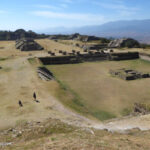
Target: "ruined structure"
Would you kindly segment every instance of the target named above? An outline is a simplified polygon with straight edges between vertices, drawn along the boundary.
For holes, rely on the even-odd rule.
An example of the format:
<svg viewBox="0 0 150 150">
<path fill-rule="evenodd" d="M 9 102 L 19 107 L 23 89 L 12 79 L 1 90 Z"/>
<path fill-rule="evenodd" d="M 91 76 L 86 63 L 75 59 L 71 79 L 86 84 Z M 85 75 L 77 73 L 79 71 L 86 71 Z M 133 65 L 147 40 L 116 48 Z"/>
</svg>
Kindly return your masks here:
<svg viewBox="0 0 150 150">
<path fill-rule="evenodd" d="M 107 54 L 99 52 L 91 52 L 84 54 L 80 54 L 79 56 L 82 60 L 83 61 L 98 61 L 107 60 Z"/>
<path fill-rule="evenodd" d="M 43 67 L 38 67 L 37 70 L 38 75 L 42 80 L 49 81 L 53 79 L 55 77 L 53 75 L 47 68 Z"/>
<path fill-rule="evenodd" d="M 136 48 L 140 47 L 140 46 L 139 42 L 133 39 L 128 38 L 124 38 L 122 39 L 118 39 L 111 41 L 108 45 L 108 47 L 113 48 L 118 48 L 125 47 L 132 48 Z"/>
<path fill-rule="evenodd" d="M 69 36 L 70 41 L 71 40 L 80 40 L 81 35 L 78 33 L 76 33 Z"/>
<path fill-rule="evenodd" d="M 51 51 L 48 51 L 48 54 L 52 55 L 50 56 L 55 56 L 55 53 Z"/>
<path fill-rule="evenodd" d="M 124 60 L 137 59 L 139 58 L 139 53 L 137 52 L 126 52 L 122 53 L 108 53 L 108 56 L 109 60 L 115 60 L 119 61 L 120 60 Z"/>
<path fill-rule="evenodd" d="M 112 60 L 116 61 L 121 60 L 136 59 L 139 58 L 139 54 L 138 52 L 124 53 L 115 53 L 111 52 L 109 53 L 105 53 L 103 50 L 99 51 L 89 51 L 82 53 L 79 51 L 77 51 L 73 50 L 72 52 L 68 53 L 65 51 L 60 50 L 59 53 L 63 55 L 64 56 L 55 56 L 55 53 L 54 53 L 50 51 L 47 53 L 51 54 L 52 57 L 41 57 L 39 58 L 42 63 L 46 65 L 55 64 L 65 64 L 80 63 L 86 61 L 97 61 L 108 60 Z"/>
<path fill-rule="evenodd" d="M 86 42 L 97 41 L 101 41 L 103 43 L 107 43 L 110 41 L 108 39 L 100 37 L 86 35 L 82 35 L 78 33 L 74 33 L 76 34 L 67 35 L 61 34 L 54 35 L 50 35 L 49 38 L 51 40 L 72 40 Z"/>
<path fill-rule="evenodd" d="M 80 33 L 77 33 L 70 35 L 70 38 L 69 36 L 70 40 L 75 40 L 84 42 L 97 41 L 101 40 L 105 40 L 108 41 L 104 38 L 102 38 L 94 36 L 82 35 L 78 34 Z"/>
<path fill-rule="evenodd" d="M 99 50 L 107 47 L 107 45 L 105 44 L 96 44 L 92 45 L 85 45 L 81 48 L 83 48 L 83 50 L 88 50 L 86 51 L 91 50 Z"/>
<path fill-rule="evenodd" d="M 150 74 L 148 73 L 144 73 L 136 71 L 137 70 L 128 69 L 122 68 L 124 69 L 112 70 L 109 71 L 111 75 L 118 77 L 124 80 L 134 80 L 144 78 L 150 78 Z"/>
<path fill-rule="evenodd" d="M 69 40 L 69 35 L 59 34 L 55 34 L 57 35 L 50 35 L 49 38 L 51 40 Z"/>
<path fill-rule="evenodd" d="M 45 65 L 58 64 L 68 64 L 81 63 L 87 61 L 97 61 L 106 60 L 108 59 L 108 55 L 106 53 L 98 52 L 90 51 L 87 53 L 81 53 L 78 51 L 75 53 L 65 53 L 65 55 L 63 51 L 62 55 L 63 53 L 63 56 L 45 57 L 41 57 L 39 58 L 41 62 Z"/>
<path fill-rule="evenodd" d="M 59 50 L 59 53 L 63 53 L 63 51 L 61 50 Z"/>
<path fill-rule="evenodd" d="M 45 65 L 60 64 L 69 64 L 80 63 L 81 61 L 82 60 L 78 57 L 74 56 L 56 56 L 54 57 L 40 57 L 39 60 Z"/>
<path fill-rule="evenodd" d="M 16 41 L 16 49 L 20 49 L 22 51 L 33 51 L 34 49 L 34 51 L 38 50 L 42 50 L 45 49 L 32 39 L 30 38 L 23 38 Z"/>
<path fill-rule="evenodd" d="M 112 49 L 104 49 L 104 53 L 113 53 L 115 51 Z"/>
<path fill-rule="evenodd" d="M 101 39 L 99 37 L 91 36 L 81 35 L 83 36 L 80 36 L 79 40 L 84 42 L 97 41 Z"/>
<path fill-rule="evenodd" d="M 59 38 L 55 35 L 53 35 L 48 37 L 50 38 L 48 39 L 53 40 L 57 40 Z"/>
</svg>

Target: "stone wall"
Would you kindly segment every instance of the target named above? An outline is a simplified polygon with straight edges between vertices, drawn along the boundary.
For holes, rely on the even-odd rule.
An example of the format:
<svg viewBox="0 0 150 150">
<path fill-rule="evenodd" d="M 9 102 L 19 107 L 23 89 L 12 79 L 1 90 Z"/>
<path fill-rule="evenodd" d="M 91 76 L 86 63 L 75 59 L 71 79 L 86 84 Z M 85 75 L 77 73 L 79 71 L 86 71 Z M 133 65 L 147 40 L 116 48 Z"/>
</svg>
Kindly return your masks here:
<svg viewBox="0 0 150 150">
<path fill-rule="evenodd" d="M 150 78 L 150 74 L 148 73 L 143 73 L 135 70 L 122 68 L 123 69 L 114 70 L 110 70 L 109 73 L 113 76 L 118 77 L 124 80 L 133 80 L 145 78 Z"/>
<path fill-rule="evenodd" d="M 93 53 L 81 54 L 78 56 L 84 61 L 98 61 L 107 60 L 108 59 L 108 55 L 103 53 L 99 53 L 101 52 L 97 53 Z"/>
<path fill-rule="evenodd" d="M 79 63 L 87 61 L 97 61 L 108 60 L 108 54 L 98 52 L 96 53 L 90 53 L 82 54 L 78 53 L 73 55 L 60 56 L 48 57 L 43 57 L 45 58 L 41 57 L 39 58 L 41 62 L 45 65 L 56 64 L 70 64 Z"/>
<path fill-rule="evenodd" d="M 78 57 L 74 56 L 56 56 L 54 57 L 41 57 L 39 58 L 41 62 L 45 65 L 60 64 L 69 64 L 80 63 L 81 61 Z"/>
<path fill-rule="evenodd" d="M 119 61 L 120 60 L 124 60 L 137 59 L 139 58 L 139 53 L 137 52 L 129 52 L 125 53 L 110 53 L 109 56 L 109 60 L 115 60 Z"/>
</svg>

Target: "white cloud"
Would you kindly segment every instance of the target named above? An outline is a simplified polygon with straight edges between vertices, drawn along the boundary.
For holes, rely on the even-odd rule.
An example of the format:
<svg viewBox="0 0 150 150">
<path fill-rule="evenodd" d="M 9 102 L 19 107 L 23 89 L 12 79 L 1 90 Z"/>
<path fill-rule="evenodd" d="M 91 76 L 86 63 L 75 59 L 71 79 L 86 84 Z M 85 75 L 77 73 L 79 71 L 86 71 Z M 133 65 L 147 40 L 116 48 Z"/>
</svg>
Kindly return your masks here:
<svg viewBox="0 0 150 150">
<path fill-rule="evenodd" d="M 44 4 L 34 5 L 34 7 L 45 9 L 59 10 L 60 10 L 64 9 L 68 7 L 68 4 L 64 3 L 61 3 L 57 5 L 58 6 Z"/>
<path fill-rule="evenodd" d="M 35 5 L 35 7 L 46 9 L 51 9 L 55 10 L 62 9 L 60 7 L 51 5 L 45 5 L 47 4 L 43 5 Z"/>
<path fill-rule="evenodd" d="M 76 20 L 80 21 L 93 22 L 98 22 L 100 23 L 105 21 L 104 18 L 104 16 L 96 14 L 90 14 L 74 13 L 62 13 L 58 12 L 46 11 L 35 11 L 33 12 L 32 13 L 32 14 L 37 16 L 49 18 L 59 19 L 68 20 Z"/>
<path fill-rule="evenodd" d="M 106 1 L 108 2 L 95 2 L 93 3 L 99 6 L 107 9 L 111 9 L 114 10 L 119 13 L 119 15 L 125 16 L 129 16 L 135 14 L 136 14 L 137 11 L 140 10 L 140 9 L 136 7 L 131 7 L 130 5 L 130 7 L 124 4 L 123 0 L 114 0 L 113 3 L 111 2 Z"/>
</svg>

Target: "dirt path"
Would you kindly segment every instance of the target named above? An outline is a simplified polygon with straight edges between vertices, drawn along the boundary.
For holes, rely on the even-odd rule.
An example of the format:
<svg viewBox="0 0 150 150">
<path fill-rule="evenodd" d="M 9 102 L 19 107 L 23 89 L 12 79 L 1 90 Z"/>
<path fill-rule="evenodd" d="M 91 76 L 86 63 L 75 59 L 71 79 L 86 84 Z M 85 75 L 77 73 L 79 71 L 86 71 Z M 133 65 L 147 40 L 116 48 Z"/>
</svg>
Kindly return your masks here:
<svg viewBox="0 0 150 150">
<path fill-rule="evenodd" d="M 47 88 L 47 86 L 54 86 L 56 81 L 53 81 L 50 83 L 45 82 L 41 80 L 37 77 L 36 68 L 29 64 L 28 60 L 26 60 L 30 57 L 18 57 L 2 62 L 0 62 L 0 65 L 4 68 L 1 72 L 0 81 L 0 86 L 1 92 L 0 90 L 1 100 L 0 107 L 1 111 L 0 116 L 0 129 L 3 129 L 9 127 L 17 125 L 15 124 L 23 123 L 29 121 L 41 121 L 51 117 L 52 118 L 56 118 L 65 121 L 65 122 L 80 126 L 87 126 L 83 124 L 88 125 L 91 121 L 79 115 L 78 115 L 67 109 L 57 100 L 53 96 L 52 97 L 50 92 Z M 41 103 L 35 103 L 32 97 L 34 90 L 37 94 L 38 99 Z M 23 103 L 23 108 L 19 108 L 18 102 L 20 99 Z"/>
<path fill-rule="evenodd" d="M 36 70 L 33 66 L 31 66 L 27 60 L 28 56 L 24 57 L 17 57 L 0 63 L 0 65 L 5 69 L 1 72 L 0 81 L 0 89 L 1 100 L 0 107 L 1 111 L 0 118 L 0 129 L 16 125 L 16 124 L 28 121 L 41 121 L 47 118 L 52 118 L 59 119 L 69 124 L 82 127 L 90 127 L 98 129 L 107 129 L 110 131 L 119 131 L 121 132 L 129 129 L 138 128 L 142 130 L 150 130 L 150 115 L 143 116 L 123 119 L 105 123 L 88 119 L 66 108 L 55 98 L 51 95 L 49 89 L 47 89 L 47 86 L 53 86 L 55 83 L 55 81 L 48 83 L 41 80 L 37 77 Z M 40 102 L 39 104 L 34 102 L 32 96 L 34 91 L 36 91 L 38 98 Z M 19 98 L 23 101 L 24 107 L 19 109 L 18 102 Z"/>
</svg>

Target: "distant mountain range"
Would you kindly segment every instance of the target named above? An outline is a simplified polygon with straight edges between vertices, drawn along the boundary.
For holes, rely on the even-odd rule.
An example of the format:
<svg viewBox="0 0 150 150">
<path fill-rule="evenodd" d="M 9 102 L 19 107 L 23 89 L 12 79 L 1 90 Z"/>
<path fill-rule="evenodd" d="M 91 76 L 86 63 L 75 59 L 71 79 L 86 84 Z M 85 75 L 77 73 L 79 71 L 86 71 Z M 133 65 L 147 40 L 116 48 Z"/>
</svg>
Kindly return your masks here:
<svg viewBox="0 0 150 150">
<path fill-rule="evenodd" d="M 64 27 L 56 28 L 51 28 L 44 31 L 40 31 L 42 32 L 50 34 L 68 34 L 77 33 L 89 35 L 93 35 L 101 37 L 106 37 L 110 38 L 111 37 L 116 38 L 120 38 L 124 37 L 129 38 L 127 37 L 133 38 L 143 43 L 150 43 L 150 19 L 148 20 L 139 20 L 121 21 L 109 22 L 102 25 L 88 26 L 81 27 L 77 28 L 62 28 Z"/>
</svg>

